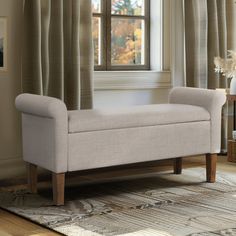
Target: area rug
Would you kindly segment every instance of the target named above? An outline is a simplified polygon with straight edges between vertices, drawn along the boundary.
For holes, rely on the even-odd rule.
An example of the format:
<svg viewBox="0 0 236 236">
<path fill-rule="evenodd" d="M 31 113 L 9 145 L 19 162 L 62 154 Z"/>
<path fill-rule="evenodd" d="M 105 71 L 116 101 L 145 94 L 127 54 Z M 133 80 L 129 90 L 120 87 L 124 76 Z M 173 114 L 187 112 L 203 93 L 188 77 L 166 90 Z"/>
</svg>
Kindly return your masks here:
<svg viewBox="0 0 236 236">
<path fill-rule="evenodd" d="M 105 235 L 109 236 L 116 235 L 131 236 L 135 235 L 139 236 L 197 236 L 236 235 L 236 175 L 222 172 L 218 172 L 217 182 L 213 184 L 205 183 L 205 169 L 199 168 L 195 168 L 185 169 L 182 175 L 176 175 L 166 172 L 136 177 L 135 178 L 106 183 L 92 184 L 84 186 L 67 186 L 66 191 L 66 202 L 65 206 L 57 207 L 53 206 L 51 200 L 51 189 L 42 189 L 39 194 L 30 194 L 26 190 L 11 192 L 0 192 L 0 205 L 1 207 L 56 231 L 68 236 L 92 236 Z"/>
</svg>

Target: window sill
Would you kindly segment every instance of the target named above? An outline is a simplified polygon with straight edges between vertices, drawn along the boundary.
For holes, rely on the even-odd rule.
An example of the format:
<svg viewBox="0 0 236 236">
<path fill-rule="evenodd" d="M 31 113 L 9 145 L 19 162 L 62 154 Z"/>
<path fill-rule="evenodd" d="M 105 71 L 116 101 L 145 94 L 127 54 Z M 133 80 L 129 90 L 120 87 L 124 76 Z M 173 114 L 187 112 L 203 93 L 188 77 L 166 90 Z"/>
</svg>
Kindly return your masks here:
<svg viewBox="0 0 236 236">
<path fill-rule="evenodd" d="M 95 71 L 94 74 L 94 82 L 95 90 L 118 90 L 125 89 L 129 90 L 136 89 L 149 89 L 166 88 L 170 88 L 171 86 L 171 72 L 169 71 Z"/>
</svg>

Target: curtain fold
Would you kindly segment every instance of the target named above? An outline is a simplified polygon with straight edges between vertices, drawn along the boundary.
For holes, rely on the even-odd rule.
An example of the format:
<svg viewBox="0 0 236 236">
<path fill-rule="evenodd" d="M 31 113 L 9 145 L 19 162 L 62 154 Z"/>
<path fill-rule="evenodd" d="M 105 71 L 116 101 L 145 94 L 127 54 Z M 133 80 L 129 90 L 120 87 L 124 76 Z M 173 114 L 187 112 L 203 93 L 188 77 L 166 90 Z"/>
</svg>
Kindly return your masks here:
<svg viewBox="0 0 236 236">
<path fill-rule="evenodd" d="M 221 87 L 225 88 L 227 85 L 226 80 L 218 75 L 214 72 L 214 57 L 217 56 L 226 57 L 227 53 L 227 41 L 226 8 L 226 0 L 185 0 L 184 8 L 185 18 L 185 34 L 186 56 L 186 85 L 192 87 L 209 88 L 213 89 Z"/>
<path fill-rule="evenodd" d="M 212 89 L 221 88 L 228 88 L 228 80 L 221 75 L 215 73 L 214 68 L 214 57 L 219 56 L 225 58 L 227 55 L 227 50 L 232 49 L 229 44 L 229 34 L 234 31 L 232 27 L 229 28 L 229 3 L 233 6 L 234 0 L 183 0 L 183 13 L 185 32 L 185 67 L 186 77 L 184 83 L 186 86 Z M 227 132 L 228 128 L 228 104 L 226 104 L 223 109 L 222 128 L 222 150 L 223 152 L 227 150 L 227 142 L 228 136 Z"/>
<path fill-rule="evenodd" d="M 69 110 L 78 109 L 88 109 L 92 108 L 93 102 L 93 56 L 92 33 L 92 23 L 91 0 L 25 0 L 24 5 L 24 32 L 23 47 L 22 70 L 22 83 L 23 91 L 36 94 L 51 96 L 64 100 Z"/>
</svg>

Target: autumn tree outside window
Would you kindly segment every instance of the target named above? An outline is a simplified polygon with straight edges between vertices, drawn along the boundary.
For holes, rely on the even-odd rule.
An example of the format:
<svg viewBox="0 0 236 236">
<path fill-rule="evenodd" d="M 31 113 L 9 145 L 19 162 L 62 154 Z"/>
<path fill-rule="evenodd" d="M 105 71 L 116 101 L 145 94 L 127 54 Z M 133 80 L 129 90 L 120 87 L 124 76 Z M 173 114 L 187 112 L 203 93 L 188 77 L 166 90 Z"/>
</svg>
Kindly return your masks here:
<svg viewBox="0 0 236 236">
<path fill-rule="evenodd" d="M 149 0 L 92 0 L 93 22 L 94 61 L 95 65 L 95 70 L 150 70 L 149 59 L 150 54 L 149 49 L 149 45 L 150 29 L 149 31 L 150 17 Z"/>
</svg>

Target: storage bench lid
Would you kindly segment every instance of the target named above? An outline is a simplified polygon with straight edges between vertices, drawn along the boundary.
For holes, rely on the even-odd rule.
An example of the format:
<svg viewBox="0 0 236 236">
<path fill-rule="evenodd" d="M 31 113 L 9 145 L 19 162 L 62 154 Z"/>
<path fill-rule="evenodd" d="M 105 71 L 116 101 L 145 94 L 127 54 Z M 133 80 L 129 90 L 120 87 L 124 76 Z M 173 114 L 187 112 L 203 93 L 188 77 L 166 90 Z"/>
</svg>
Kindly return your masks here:
<svg viewBox="0 0 236 236">
<path fill-rule="evenodd" d="M 68 111 L 69 127 L 69 133 L 73 133 L 95 131 L 104 130 L 119 129 L 139 127 L 149 126 L 164 125 L 180 123 L 195 122 L 202 121 L 206 121 L 210 120 L 210 115 L 208 111 L 201 107 L 197 106 L 177 104 L 158 104 L 156 105 L 148 105 L 136 106 L 121 108 L 108 108 L 104 109 L 84 110 Z"/>
</svg>

